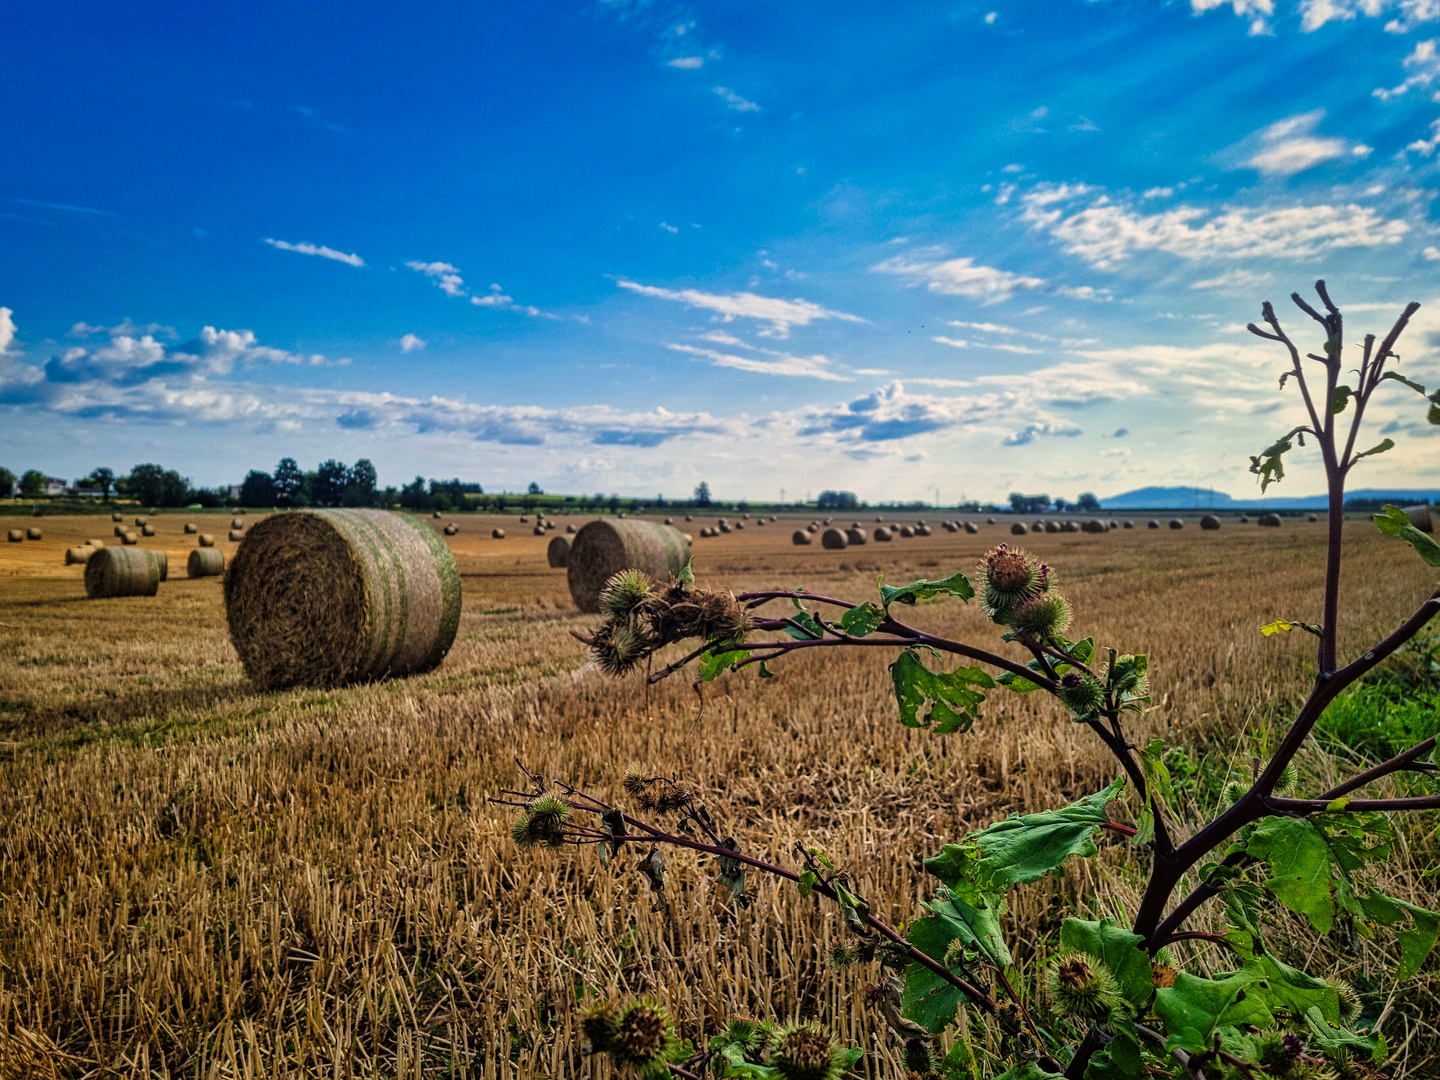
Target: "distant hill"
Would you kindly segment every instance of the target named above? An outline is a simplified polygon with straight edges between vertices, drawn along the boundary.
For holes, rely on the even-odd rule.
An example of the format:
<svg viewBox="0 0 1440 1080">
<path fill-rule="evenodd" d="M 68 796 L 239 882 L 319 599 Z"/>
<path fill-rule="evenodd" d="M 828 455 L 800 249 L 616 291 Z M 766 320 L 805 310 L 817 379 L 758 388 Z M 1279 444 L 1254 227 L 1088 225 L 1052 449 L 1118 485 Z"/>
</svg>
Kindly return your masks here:
<svg viewBox="0 0 1440 1080">
<path fill-rule="evenodd" d="M 1275 494 L 1255 499 L 1236 499 L 1225 493 L 1204 488 L 1180 486 L 1173 487 L 1151 486 L 1100 499 L 1102 508 L 1116 510 L 1166 509 L 1217 509 L 1238 511 L 1272 509 L 1323 509 L 1327 504 L 1327 495 L 1291 496 Z M 1347 492 L 1347 500 L 1369 499 L 1385 501 L 1404 506 L 1422 502 L 1440 503 L 1440 489 L 1360 489 Z"/>
</svg>

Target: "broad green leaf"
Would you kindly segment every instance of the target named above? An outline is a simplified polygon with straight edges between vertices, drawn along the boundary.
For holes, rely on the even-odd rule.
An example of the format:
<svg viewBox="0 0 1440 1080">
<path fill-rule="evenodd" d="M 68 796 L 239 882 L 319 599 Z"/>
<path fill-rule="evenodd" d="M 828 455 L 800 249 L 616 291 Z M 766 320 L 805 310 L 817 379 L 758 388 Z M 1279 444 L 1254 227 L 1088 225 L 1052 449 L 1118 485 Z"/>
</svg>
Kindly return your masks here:
<svg viewBox="0 0 1440 1080">
<path fill-rule="evenodd" d="M 1355 460 L 1362 458 L 1379 454 L 1387 451 L 1395 446 L 1394 440 L 1386 437 L 1382 442 L 1368 450 L 1355 455 Z"/>
<path fill-rule="evenodd" d="M 1311 1043 L 1321 1050 L 1333 1053 L 1355 1050 L 1367 1053 L 1372 1062 L 1383 1061 L 1387 1054 L 1384 1037 L 1373 1033 L 1356 1033 L 1328 1021 L 1317 1008 L 1305 1011 L 1303 1015 L 1312 1036 Z"/>
<path fill-rule="evenodd" d="M 1402 980 L 1416 974 L 1440 937 L 1440 913 L 1419 907 L 1372 890 L 1369 895 L 1361 900 L 1361 906 L 1370 918 L 1384 925 L 1392 926 L 1408 915 L 1411 921 L 1410 928 L 1395 932 L 1402 949 L 1402 961 L 1396 971 L 1396 980 Z"/>
<path fill-rule="evenodd" d="M 960 898 L 977 906 L 985 906 L 988 899 L 997 899 L 1013 885 L 1034 881 L 1057 869 L 1070 855 L 1093 856 L 1098 850 L 1093 840 L 1093 831 L 1107 822 L 1106 805 L 1121 792 L 1125 782 L 1122 776 L 1102 790 L 1066 807 L 1024 816 L 1012 816 L 964 838 L 961 844 L 945 844 L 941 854 L 924 861 L 926 870 L 940 879 Z"/>
<path fill-rule="evenodd" d="M 1274 875 L 1263 884 L 1287 907 L 1308 917 L 1318 931 L 1328 933 L 1333 923 L 1335 905 L 1332 894 L 1331 851 L 1325 837 L 1310 820 L 1268 817 L 1257 824 L 1249 836 L 1245 851 L 1253 857 L 1268 862 Z"/>
<path fill-rule="evenodd" d="M 884 611 L 867 602 L 856 607 L 848 609 L 839 621 L 841 629 L 851 637 L 862 638 L 873 632 L 886 617 Z"/>
<path fill-rule="evenodd" d="M 703 681 L 712 681 L 733 665 L 744 661 L 749 655 L 747 650 L 732 650 L 719 652 L 705 652 L 700 656 L 701 663 L 700 676 Z"/>
<path fill-rule="evenodd" d="M 1155 738 L 1140 752 L 1141 769 L 1146 781 L 1148 800 L 1142 811 L 1141 819 L 1137 824 L 1140 830 L 1132 840 L 1137 846 L 1148 843 L 1154 836 L 1154 820 L 1156 813 L 1165 811 L 1176 798 L 1169 770 L 1162 760 L 1165 748 L 1163 740 Z"/>
<path fill-rule="evenodd" d="M 930 1032 L 940 1032 L 952 1022 L 958 1008 L 966 1002 L 964 993 L 927 967 L 918 963 L 912 963 L 906 968 L 902 1002 L 902 1016 L 920 1023 Z M 940 915 L 916 919 L 907 935 L 907 942 L 922 952 L 943 964 L 951 942 L 956 936 L 954 922 Z"/>
<path fill-rule="evenodd" d="M 962 1037 L 958 1037 L 940 1064 L 940 1072 L 945 1080 L 975 1080 L 974 1059 L 969 1046 Z"/>
<path fill-rule="evenodd" d="M 1332 397 L 1331 411 L 1334 416 L 1344 412 L 1354 391 L 1347 385 L 1340 385 L 1335 388 Z"/>
<path fill-rule="evenodd" d="M 784 627 L 784 631 L 793 638 L 800 640 L 811 640 L 825 637 L 824 629 L 810 612 L 802 610 L 790 617 L 789 622 L 799 625 L 788 625 Z"/>
<path fill-rule="evenodd" d="M 1063 1080 L 1063 1075 L 1047 1071 L 1034 1062 L 1026 1062 L 1020 1065 L 1010 1068 L 993 1080 Z"/>
<path fill-rule="evenodd" d="M 978 667 L 961 667 L 949 672 L 931 672 L 924 664 L 915 649 L 906 648 L 890 667 L 901 721 L 906 727 L 929 727 L 941 734 L 968 730 L 979 717 L 978 707 L 986 697 L 973 687 L 989 689 L 996 685 L 994 679 Z"/>
<path fill-rule="evenodd" d="M 1339 996 L 1335 989 L 1327 983 L 1285 964 L 1266 954 L 1259 954 L 1248 961 L 1241 970 L 1250 973 L 1255 977 L 1256 992 L 1264 994 L 1266 1002 L 1272 1009 L 1284 1009 L 1300 1015 L 1312 1008 L 1318 1009 L 1324 1018 L 1333 1023 L 1338 1023 L 1340 1014 Z"/>
<path fill-rule="evenodd" d="M 1120 990 L 1125 999 L 1138 1008 L 1146 1007 L 1154 992 L 1150 955 L 1137 947 L 1144 939 L 1107 917 L 1095 922 L 1072 918 L 1066 919 L 1061 928 L 1061 942 L 1070 949 L 1082 952 L 1103 962 L 1115 977 Z"/>
<path fill-rule="evenodd" d="M 1213 1035 L 1219 1028 L 1250 1024 L 1263 1028 L 1274 1023 L 1274 1017 L 1253 985 L 1255 974 L 1243 971 L 1219 980 L 1206 979 L 1183 972 L 1178 974 L 1173 986 L 1157 990 L 1153 1010 L 1164 1022 L 1168 1047 L 1178 1046 L 1191 1052 L 1212 1050 Z"/>
<path fill-rule="evenodd" d="M 1408 517 L 1403 510 L 1388 504 L 1383 507 L 1382 512 L 1373 516 L 1377 526 L 1383 534 L 1395 536 L 1414 547 L 1423 560 L 1430 566 L 1440 567 L 1440 544 L 1411 524 Z"/>
<path fill-rule="evenodd" d="M 880 589 L 882 604 L 886 607 L 895 602 L 913 605 L 919 600 L 928 599 L 941 593 L 958 596 L 967 602 L 974 597 L 974 590 L 967 576 L 959 571 L 944 579 L 932 580 L 920 580 L 904 587 L 893 587 L 881 584 Z"/>
<path fill-rule="evenodd" d="M 927 905 L 937 918 L 945 920 L 948 927 L 967 950 L 971 950 L 986 962 L 1000 968 L 1013 962 L 1004 938 L 995 906 L 975 907 L 947 891 L 942 891 L 942 895 Z"/>
<path fill-rule="evenodd" d="M 868 902 L 854 894 L 840 881 L 831 882 L 836 894 L 836 900 L 848 928 L 858 936 L 867 936 L 872 932 L 867 920 L 870 911 Z"/>
<path fill-rule="evenodd" d="M 799 879 L 796 884 L 798 892 L 802 898 L 808 897 L 818 880 L 818 876 L 812 871 L 806 870 L 799 875 Z"/>
<path fill-rule="evenodd" d="M 693 572 L 693 557 L 688 559 L 685 565 L 677 576 L 677 581 L 680 586 L 687 589 L 693 589 L 695 584 L 695 580 Z"/>
<path fill-rule="evenodd" d="M 1422 395 L 1426 395 L 1426 389 L 1420 384 L 1406 378 L 1395 372 L 1385 372 L 1381 377 L 1381 381 L 1388 380 L 1397 381 Z"/>
</svg>

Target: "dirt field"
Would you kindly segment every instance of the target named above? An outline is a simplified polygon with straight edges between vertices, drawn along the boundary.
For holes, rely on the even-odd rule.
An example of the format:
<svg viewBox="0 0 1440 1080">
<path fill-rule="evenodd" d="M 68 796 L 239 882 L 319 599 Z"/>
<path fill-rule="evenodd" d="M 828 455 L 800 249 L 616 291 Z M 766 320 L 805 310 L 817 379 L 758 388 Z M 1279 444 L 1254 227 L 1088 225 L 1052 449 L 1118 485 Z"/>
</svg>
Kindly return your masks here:
<svg viewBox="0 0 1440 1080">
<path fill-rule="evenodd" d="M 336 691 L 255 694 L 228 643 L 219 579 L 185 580 L 186 520 L 223 539 L 230 515 L 153 516 L 172 573 L 155 598 L 85 600 L 81 567 L 63 566 L 64 548 L 90 537 L 113 542 L 107 517 L 7 518 L 8 527 L 41 525 L 45 539 L 0 547 L 0 1031 L 0 1076 L 346 1076 L 607 1077 L 608 1064 L 580 1058 L 577 1012 L 594 997 L 645 992 L 665 1002 L 690 1039 L 713 1032 L 722 1015 L 817 1016 L 866 1053 L 864 1076 L 900 1076 L 882 1024 L 862 1003 L 863 972 L 827 973 L 823 954 L 840 933 L 839 917 L 767 882 L 751 883 L 748 908 L 722 903 L 710 888 L 711 868 L 680 854 L 671 859 L 671 911 L 654 915 L 631 857 L 602 870 L 592 852 L 522 852 L 508 840 L 509 815 L 485 799 L 520 779 L 513 760 L 617 798 L 629 762 L 699 783 L 713 814 L 747 849 L 785 860 L 799 839 L 823 844 L 886 919 L 905 922 L 934 891 L 919 863 L 947 840 L 1009 811 L 1055 805 L 1094 790 L 1114 774 L 1091 736 L 1036 698 L 993 695 L 973 733 L 940 737 L 899 726 L 884 657 L 814 655 L 773 665 L 777 679 L 731 676 L 696 692 L 683 674 L 651 688 L 584 670 L 584 648 L 567 633 L 594 621 L 575 612 L 562 571 L 547 568 L 545 546 L 512 516 L 457 515 L 452 546 L 463 574 L 464 612 L 455 647 L 439 669 L 422 677 Z M 1076 628 L 1106 645 L 1149 653 L 1156 706 L 1140 726 L 1193 746 L 1222 732 L 1258 731 L 1296 700 L 1312 655 L 1306 635 L 1262 639 L 1257 627 L 1275 617 L 1317 617 L 1324 525 L 1289 521 L 1279 530 L 1235 523 L 1204 533 L 1188 528 L 1028 536 L 1022 542 L 1052 564 L 1076 609 Z M 838 595 L 872 598 L 877 571 L 894 583 L 971 569 L 986 548 L 1011 536 L 1004 525 L 834 551 L 791 545 L 792 521 L 701 540 L 695 518 L 695 566 L 700 582 L 737 589 L 804 585 Z M 1388 630 L 1434 587 L 1411 550 L 1350 522 L 1344 640 L 1352 650 Z M 1017 953 L 1027 960 L 1079 898 L 1115 912 L 1135 890 L 1109 849 L 1059 882 L 1019 890 L 1012 905 Z M 1400 1074 L 1433 1069 L 1435 961 L 1396 996 L 1386 1033 Z M 1005 650 L 977 607 L 950 598 L 916 608 L 915 624 Z M 1385 949 L 1362 941 L 1351 953 L 1310 940 L 1318 963 L 1384 993 Z M 1398 894 L 1428 894 L 1403 843 L 1391 868 Z M 1305 787 L 1320 786 L 1333 761 L 1311 753 Z"/>
</svg>

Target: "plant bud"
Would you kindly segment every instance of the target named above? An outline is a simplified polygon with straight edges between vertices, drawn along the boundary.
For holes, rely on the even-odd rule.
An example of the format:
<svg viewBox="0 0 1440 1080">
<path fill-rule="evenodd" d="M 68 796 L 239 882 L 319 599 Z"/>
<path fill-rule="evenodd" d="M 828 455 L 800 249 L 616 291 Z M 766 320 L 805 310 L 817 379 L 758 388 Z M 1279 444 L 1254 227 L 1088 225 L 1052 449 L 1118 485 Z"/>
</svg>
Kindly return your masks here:
<svg viewBox="0 0 1440 1080">
<path fill-rule="evenodd" d="M 772 1035 L 766 1063 L 774 1069 L 783 1080 L 839 1080 L 846 1068 L 838 1059 L 837 1050 L 829 1033 L 813 1022 L 800 1022 L 781 1028 Z"/>
<path fill-rule="evenodd" d="M 678 1047 L 678 1042 L 668 1015 L 664 1009 L 650 1001 L 642 999 L 629 1004 L 620 1016 L 608 1051 L 616 1063 L 643 1072 L 658 1066 L 662 1068 Z"/>
<path fill-rule="evenodd" d="M 1047 592 L 1035 596 L 1023 602 L 1010 613 L 1009 624 L 1017 631 L 1041 641 L 1047 640 L 1064 631 L 1070 623 L 1071 611 L 1069 603 L 1060 593 Z"/>
<path fill-rule="evenodd" d="M 747 1052 L 754 1050 L 764 1034 L 760 1026 L 754 1021 L 746 1019 L 735 1019 L 728 1023 L 721 1037 L 724 1042 L 732 1044 L 738 1044 Z"/>
<path fill-rule="evenodd" d="M 850 966 L 857 962 L 859 958 L 859 949 L 851 942 L 845 942 L 832 947 L 827 957 L 828 966 L 834 970 L 840 970 Z"/>
<path fill-rule="evenodd" d="M 978 569 L 982 584 L 981 593 L 982 607 L 994 622 L 1004 625 L 1009 622 L 1012 609 L 1028 599 L 1044 592 L 1048 587 L 1048 567 L 1038 566 L 1028 554 L 1020 549 L 1012 549 L 1002 543 L 988 553 Z"/>
<path fill-rule="evenodd" d="M 1070 953 L 1057 959 L 1045 970 L 1045 986 L 1048 997 L 1055 1011 L 1065 1016 L 1085 1021 L 1103 1021 L 1108 1019 L 1118 999 L 1118 989 L 1113 975 L 1103 964 L 1084 954 Z"/>
<path fill-rule="evenodd" d="M 1077 716 L 1086 716 L 1099 710 L 1104 705 L 1104 687 L 1095 677 L 1072 669 L 1062 677 L 1058 696 L 1063 704 Z"/>
<path fill-rule="evenodd" d="M 563 845 L 565 834 L 564 827 L 571 815 L 571 807 L 566 801 L 547 794 L 531 802 L 523 813 L 512 823 L 511 836 L 516 844 L 523 847 L 536 846 L 559 847 Z"/>
<path fill-rule="evenodd" d="M 1152 983 L 1158 988 L 1167 988 L 1173 986 L 1176 978 L 1177 972 L 1175 968 L 1166 964 L 1151 963 Z"/>
<path fill-rule="evenodd" d="M 1222 800 L 1227 806 L 1236 803 L 1250 790 L 1250 786 L 1238 781 L 1230 780 L 1225 786 L 1222 792 Z"/>
</svg>

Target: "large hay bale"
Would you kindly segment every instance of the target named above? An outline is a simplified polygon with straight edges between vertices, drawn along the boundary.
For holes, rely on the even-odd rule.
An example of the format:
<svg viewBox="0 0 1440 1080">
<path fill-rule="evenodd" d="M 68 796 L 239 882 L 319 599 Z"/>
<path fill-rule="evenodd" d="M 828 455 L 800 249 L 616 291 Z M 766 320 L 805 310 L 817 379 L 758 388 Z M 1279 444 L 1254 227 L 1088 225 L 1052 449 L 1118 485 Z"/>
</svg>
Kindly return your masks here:
<svg viewBox="0 0 1440 1080">
<path fill-rule="evenodd" d="M 118 511 L 116 512 L 112 512 L 111 518 L 112 522 L 118 523 L 123 521 L 123 515 Z"/>
<path fill-rule="evenodd" d="M 107 547 L 94 552 L 87 561 L 84 575 L 87 597 L 92 598 L 104 598 L 138 596 L 154 596 L 162 579 L 162 562 L 155 557 L 156 553 L 146 549 Z"/>
<path fill-rule="evenodd" d="M 807 532 L 813 534 L 818 531 L 819 527 L 818 523 L 812 522 L 805 527 Z"/>
<path fill-rule="evenodd" d="M 1278 514 L 1272 512 L 1260 515 L 1257 521 L 1258 525 L 1264 527 L 1280 527 L 1282 520 Z"/>
<path fill-rule="evenodd" d="M 440 519 L 442 515 L 439 510 L 434 510 L 432 513 L 432 519 Z M 521 519 L 522 522 L 526 520 L 523 516 Z"/>
<path fill-rule="evenodd" d="M 1169 528 L 1173 530 L 1183 529 L 1185 525 L 1184 521 L 1182 519 L 1174 518 L 1169 521 Z"/>
<path fill-rule="evenodd" d="M 1087 533 L 1103 534 L 1109 531 L 1109 525 L 1104 521 L 1097 519 L 1090 519 L 1085 522 L 1082 529 Z"/>
<path fill-rule="evenodd" d="M 492 531 L 492 538 L 497 540 L 505 538 L 505 530 L 501 528 L 494 528 Z"/>
<path fill-rule="evenodd" d="M 529 515 L 521 515 L 519 518 L 519 523 L 524 524 L 529 524 Z M 434 515 L 437 519 L 440 515 L 438 511 Z"/>
<path fill-rule="evenodd" d="M 1014 522 L 1011 526 L 1011 534 L 1019 536 L 1026 535 L 1029 531 L 1028 527 L 1023 523 L 1019 522 Z"/>
<path fill-rule="evenodd" d="M 147 524 L 141 527 L 141 535 L 147 537 L 155 536 L 156 532 L 154 525 Z"/>
<path fill-rule="evenodd" d="M 160 581 L 164 582 L 168 580 L 168 554 L 163 551 L 152 549 L 146 549 L 147 553 L 154 559 L 159 567 Z"/>
<path fill-rule="evenodd" d="M 85 545 L 67 548 L 65 558 L 65 565 L 85 564 L 97 549 Z"/>
<path fill-rule="evenodd" d="M 23 530 L 17 529 L 12 529 L 7 531 L 7 538 L 8 542 L 17 543 L 23 543 L 24 539 L 24 534 Z"/>
<path fill-rule="evenodd" d="M 188 522 L 184 524 L 183 529 L 184 534 L 194 534 L 198 533 L 198 526 L 194 523 Z"/>
<path fill-rule="evenodd" d="M 187 573 L 189 578 L 197 578 L 222 575 L 224 570 L 224 559 L 223 552 L 213 549 L 193 549 L 189 554 L 187 562 Z"/>
<path fill-rule="evenodd" d="M 792 544 L 799 546 L 810 545 L 814 541 L 811 533 L 803 529 L 796 529 L 792 535 Z"/>
<path fill-rule="evenodd" d="M 1242 523 L 1249 523 L 1251 519 L 1248 515 L 1241 515 L 1239 521 Z"/>
<path fill-rule="evenodd" d="M 38 541 L 43 539 L 43 533 L 41 529 L 32 527 L 26 529 L 26 540 Z"/>
<path fill-rule="evenodd" d="M 121 533 L 122 545 L 129 546 L 138 545 L 139 538 L 139 534 L 132 530 L 128 530 Z"/>
<path fill-rule="evenodd" d="M 571 537 L 558 535 L 552 538 L 547 548 L 547 557 L 548 565 L 553 568 L 566 568 L 572 544 Z"/>
<path fill-rule="evenodd" d="M 838 528 L 831 527 L 824 530 L 821 538 L 822 546 L 827 549 L 836 550 L 844 549 L 848 543 L 847 535 Z"/>
<path fill-rule="evenodd" d="M 245 535 L 242 530 L 234 529 L 230 529 L 227 535 L 227 539 L 231 542 L 238 542 L 244 539 Z"/>
<path fill-rule="evenodd" d="M 1432 533 L 1434 529 L 1434 522 L 1429 504 L 1419 504 L 1403 508 L 1412 525 L 1421 531 L 1427 533 Z"/>
<path fill-rule="evenodd" d="M 671 527 L 674 523 L 673 518 L 669 517 L 665 517 L 664 524 Z"/>
<path fill-rule="evenodd" d="M 852 546 L 857 545 L 865 545 L 868 541 L 868 535 L 864 529 L 857 526 L 849 529 L 845 531 L 847 543 Z"/>
<path fill-rule="evenodd" d="M 233 517 L 229 527 L 233 530 L 243 530 L 245 526 L 245 522 L 240 517 Z"/>
<path fill-rule="evenodd" d="M 323 687 L 423 672 L 438 666 L 453 642 L 460 617 L 461 588 L 458 570 L 448 547 L 433 529 L 411 515 L 368 509 L 295 511 L 258 521 L 231 561 L 224 590 L 231 639 L 252 682 L 265 689 L 305 686 Z"/>
<path fill-rule="evenodd" d="M 213 547 L 215 542 L 213 534 L 198 534 L 198 543 L 199 547 L 206 548 Z"/>
<path fill-rule="evenodd" d="M 595 613 L 599 611 L 599 594 L 606 581 L 621 570 L 638 569 L 662 581 L 680 573 L 690 559 L 690 546 L 683 533 L 673 527 L 637 519 L 620 520 L 594 520 L 581 528 L 573 540 L 567 562 L 568 582 L 573 601 L 582 612 Z"/>
<path fill-rule="evenodd" d="M 1207 514 L 1200 519 L 1200 526 L 1202 530 L 1213 531 L 1220 529 L 1222 523 L 1220 518 L 1212 514 Z"/>
</svg>

